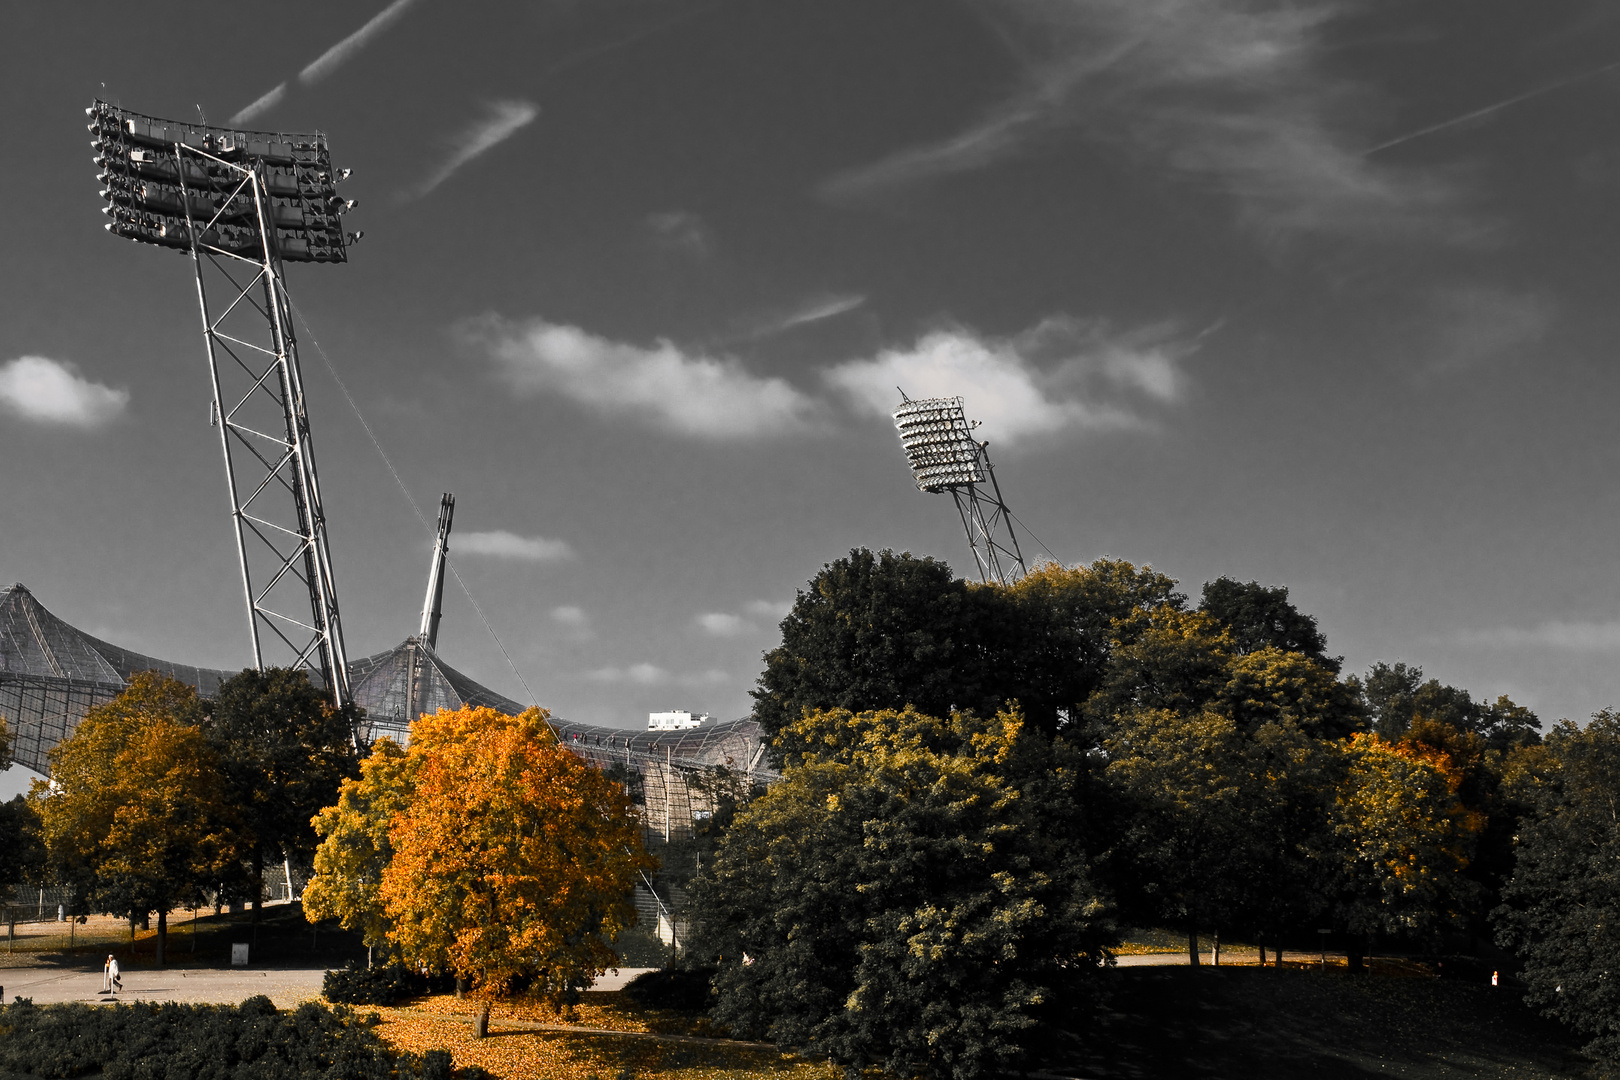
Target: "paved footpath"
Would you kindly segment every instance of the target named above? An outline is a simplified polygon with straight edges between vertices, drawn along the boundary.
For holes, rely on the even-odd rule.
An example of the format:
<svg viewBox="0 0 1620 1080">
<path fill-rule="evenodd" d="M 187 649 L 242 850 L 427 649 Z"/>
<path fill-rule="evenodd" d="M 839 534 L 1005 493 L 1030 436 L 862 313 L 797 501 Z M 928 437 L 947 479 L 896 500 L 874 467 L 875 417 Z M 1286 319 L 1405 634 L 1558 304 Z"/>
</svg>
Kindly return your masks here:
<svg viewBox="0 0 1620 1080">
<path fill-rule="evenodd" d="M 145 1001 L 235 1004 L 260 993 L 271 998 L 278 1008 L 291 1008 L 304 1001 L 319 998 L 325 969 L 126 969 L 122 975 L 123 989 L 116 994 L 102 993 L 102 971 L 51 967 L 0 969 L 0 986 L 7 1004 L 19 997 L 31 998 L 36 1004 L 71 1002 Z M 623 968 L 607 973 L 592 986 L 592 990 L 616 990 L 647 968 Z"/>
</svg>

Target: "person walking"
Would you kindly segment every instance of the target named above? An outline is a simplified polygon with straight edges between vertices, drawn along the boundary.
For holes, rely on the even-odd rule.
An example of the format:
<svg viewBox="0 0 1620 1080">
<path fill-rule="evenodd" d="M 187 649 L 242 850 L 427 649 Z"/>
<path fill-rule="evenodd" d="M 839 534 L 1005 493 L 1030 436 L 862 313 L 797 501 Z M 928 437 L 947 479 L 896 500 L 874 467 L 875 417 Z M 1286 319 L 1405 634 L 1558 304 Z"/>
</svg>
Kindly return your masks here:
<svg viewBox="0 0 1620 1080">
<path fill-rule="evenodd" d="M 108 965 L 109 980 L 111 989 L 113 993 L 117 993 L 121 988 L 120 966 L 115 956 L 109 956 Z"/>
<path fill-rule="evenodd" d="M 112 989 L 112 981 L 111 966 L 114 961 L 114 957 L 110 953 L 104 963 L 104 975 L 102 993 L 109 993 Z"/>
</svg>

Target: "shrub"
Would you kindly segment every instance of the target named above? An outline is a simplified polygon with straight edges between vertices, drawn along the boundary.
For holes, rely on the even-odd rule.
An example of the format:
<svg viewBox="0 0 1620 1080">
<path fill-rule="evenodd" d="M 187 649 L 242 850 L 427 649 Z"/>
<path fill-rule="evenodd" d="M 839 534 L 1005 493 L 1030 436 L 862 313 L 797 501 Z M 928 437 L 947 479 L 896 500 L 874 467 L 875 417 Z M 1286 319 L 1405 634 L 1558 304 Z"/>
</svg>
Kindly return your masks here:
<svg viewBox="0 0 1620 1080">
<path fill-rule="evenodd" d="M 398 999 L 452 990 L 454 986 L 454 976 L 423 976 L 400 963 L 364 968 L 351 964 L 342 969 L 327 971 L 323 980 L 323 994 L 329 1002 L 353 1005 L 393 1005 Z"/>
<path fill-rule="evenodd" d="M 646 972 L 627 982 L 623 992 L 638 1005 L 648 1008 L 672 1009 L 686 1011 L 704 1011 L 711 1005 L 711 980 L 717 969 L 709 966 L 687 969 L 665 969 Z"/>
<path fill-rule="evenodd" d="M 21 1073 L 49 1079 L 99 1074 L 106 1080 L 256 1080 L 270 1076 L 282 1080 L 493 1080 L 483 1069 L 453 1070 L 447 1051 L 432 1051 L 423 1057 L 395 1052 L 352 1009 L 307 1003 L 290 1012 L 278 1012 L 268 998 L 259 995 L 236 1006 L 140 1003 L 94 1007 L 79 1003 L 38 1006 L 23 998 L 0 1008 L 0 1077 Z"/>
</svg>

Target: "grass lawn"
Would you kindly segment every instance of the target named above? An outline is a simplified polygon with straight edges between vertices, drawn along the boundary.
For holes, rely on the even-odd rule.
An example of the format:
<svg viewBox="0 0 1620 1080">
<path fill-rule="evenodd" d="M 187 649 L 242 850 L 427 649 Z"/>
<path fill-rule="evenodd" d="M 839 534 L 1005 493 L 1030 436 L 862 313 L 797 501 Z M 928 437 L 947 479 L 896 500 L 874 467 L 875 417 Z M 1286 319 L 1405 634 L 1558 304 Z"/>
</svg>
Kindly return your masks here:
<svg viewBox="0 0 1620 1080">
<path fill-rule="evenodd" d="M 301 904 L 279 903 L 262 907 L 258 927 L 253 926 L 251 908 L 238 914 L 223 913 L 215 917 L 208 909 L 195 913 L 180 911 L 170 913 L 166 967 L 228 967 L 232 942 L 248 942 L 253 966 L 337 967 L 349 960 L 365 961 L 365 950 L 358 937 L 327 922 L 317 930 L 304 920 Z M 46 964 L 99 967 L 108 953 L 114 953 L 125 968 L 155 966 L 156 919 L 149 930 L 131 932 L 127 920 L 103 916 L 89 916 L 84 923 L 16 923 L 14 940 L 5 940 L 5 926 L 0 924 L 0 967 L 30 967 Z"/>
</svg>

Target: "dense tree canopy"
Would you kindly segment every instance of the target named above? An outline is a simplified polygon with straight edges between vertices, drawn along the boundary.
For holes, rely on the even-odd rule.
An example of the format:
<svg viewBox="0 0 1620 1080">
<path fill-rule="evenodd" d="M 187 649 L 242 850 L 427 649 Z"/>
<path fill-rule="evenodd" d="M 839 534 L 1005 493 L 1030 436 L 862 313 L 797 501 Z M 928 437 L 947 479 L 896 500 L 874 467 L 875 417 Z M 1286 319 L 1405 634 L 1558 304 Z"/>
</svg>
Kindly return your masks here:
<svg viewBox="0 0 1620 1080">
<path fill-rule="evenodd" d="M 543 711 L 534 708 L 514 718 L 487 708 L 467 708 L 423 717 L 413 724 L 406 757 L 412 788 L 405 806 L 394 814 L 389 839 L 393 852 L 379 883 L 390 939 L 408 963 L 455 973 L 495 992 L 523 982 L 543 997 L 557 1001 L 617 962 L 611 943 L 636 920 L 630 893 L 639 875 L 655 867 L 642 848 L 640 825 L 623 790 L 600 772 L 559 745 Z"/>
<path fill-rule="evenodd" d="M 204 707 L 192 687 L 152 673 L 134 675 L 124 693 L 88 713 L 73 735 L 51 750 L 52 782 L 36 782 L 33 797 L 41 818 L 54 880 L 74 887 L 91 910 L 135 918 L 158 912 L 157 960 L 163 962 L 168 910 L 182 903 L 195 903 L 228 872 L 240 825 L 238 809 L 227 796 L 221 763 L 199 726 Z"/>
<path fill-rule="evenodd" d="M 411 759 L 389 738 L 376 740 L 360 767 L 360 777 L 343 780 L 336 804 L 322 809 L 311 824 L 321 841 L 314 855 L 314 874 L 303 892 L 303 911 L 309 922 L 335 918 L 346 929 L 360 932 L 368 948 L 387 946 L 389 923 L 384 913 L 380 890 L 383 874 L 392 857 L 390 833 L 395 817 L 407 807 L 413 790 Z"/>
<path fill-rule="evenodd" d="M 1517 949 L 1523 960 L 1528 1000 L 1593 1039 L 1588 1049 L 1614 1061 L 1620 1057 L 1620 864 L 1620 714 L 1606 710 L 1595 715 L 1585 731 L 1565 720 L 1550 733 L 1542 753 L 1521 760 L 1523 767 L 1513 779 L 1533 811 L 1519 826 L 1516 863 L 1498 914 L 1500 944 Z"/>
<path fill-rule="evenodd" d="M 1228 629 L 1236 652 L 1242 654 L 1269 647 L 1300 654 L 1337 674 L 1342 659 L 1325 656 L 1326 638 L 1318 629 L 1315 619 L 1298 611 L 1288 600 L 1288 590 L 1285 586 L 1267 587 L 1255 582 L 1241 583 L 1224 576 L 1204 585 L 1200 609 Z"/>
<path fill-rule="evenodd" d="M 335 710 L 327 694 L 311 685 L 303 669 L 269 668 L 262 672 L 249 669 L 225 681 L 208 707 L 204 729 L 222 765 L 229 799 L 243 811 L 236 852 L 248 894 L 257 913 L 265 864 L 293 857 L 304 863 L 312 856 L 317 840 L 310 821 L 321 809 L 335 803 L 341 782 L 356 773 L 358 763 L 354 745 L 355 709 Z"/>
<path fill-rule="evenodd" d="M 737 1030 L 823 1053 L 852 1068 L 881 1067 L 894 1074 L 971 1078 L 1019 1068 L 1048 1020 L 1089 1000 L 1113 925 L 1088 865 L 1086 820 L 1071 793 L 1077 755 L 1005 712 L 985 721 L 958 713 L 947 722 L 912 710 L 814 714 L 799 720 L 802 730 L 844 733 L 803 754 L 787 778 L 741 812 L 707 872 L 694 907 L 703 949 L 719 959 L 717 1015 Z"/>
</svg>

